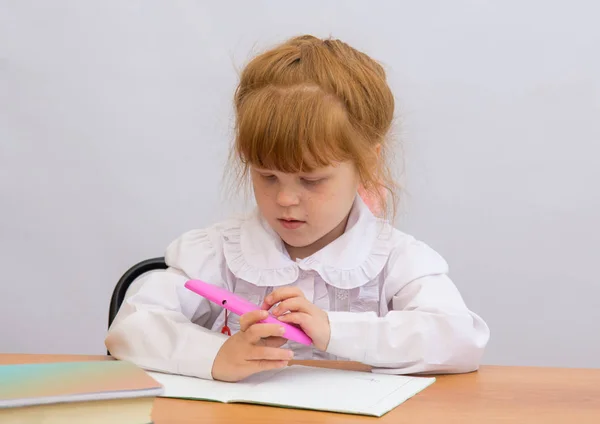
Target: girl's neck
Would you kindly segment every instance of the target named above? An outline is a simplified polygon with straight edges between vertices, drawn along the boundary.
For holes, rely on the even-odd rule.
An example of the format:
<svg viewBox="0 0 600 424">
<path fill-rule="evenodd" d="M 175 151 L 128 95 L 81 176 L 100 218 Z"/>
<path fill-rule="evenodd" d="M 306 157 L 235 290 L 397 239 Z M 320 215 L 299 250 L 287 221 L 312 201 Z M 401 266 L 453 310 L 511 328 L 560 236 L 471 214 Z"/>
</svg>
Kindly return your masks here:
<svg viewBox="0 0 600 424">
<path fill-rule="evenodd" d="M 312 255 L 322 249 L 342 235 L 345 231 L 349 217 L 349 213 L 336 227 L 312 244 L 306 246 L 296 247 L 285 244 L 286 249 L 289 255 L 292 260 L 303 259 Z"/>
</svg>

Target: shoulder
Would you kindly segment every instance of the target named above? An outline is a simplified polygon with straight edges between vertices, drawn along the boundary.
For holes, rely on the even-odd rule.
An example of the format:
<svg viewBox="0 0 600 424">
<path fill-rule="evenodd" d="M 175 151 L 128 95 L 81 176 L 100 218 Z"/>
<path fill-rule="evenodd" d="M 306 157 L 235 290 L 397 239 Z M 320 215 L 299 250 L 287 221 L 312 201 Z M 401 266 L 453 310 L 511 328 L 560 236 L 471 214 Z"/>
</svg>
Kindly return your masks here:
<svg viewBox="0 0 600 424">
<path fill-rule="evenodd" d="M 179 269 L 187 275 L 191 277 L 198 277 L 207 266 L 220 268 L 224 268 L 224 252 L 223 254 L 224 235 L 231 231 L 239 230 L 244 220 L 243 218 L 232 218 L 214 224 L 204 228 L 196 228 L 185 232 L 172 241 L 168 246 L 165 252 L 165 261 L 168 266 Z"/>
<path fill-rule="evenodd" d="M 399 282 L 407 283 L 421 277 L 440 274 L 446 274 L 449 270 L 448 264 L 444 258 L 435 250 L 431 246 L 409 234 L 403 232 L 393 227 L 390 232 L 390 246 L 389 257 L 385 269 L 386 278 L 395 280 Z"/>
</svg>

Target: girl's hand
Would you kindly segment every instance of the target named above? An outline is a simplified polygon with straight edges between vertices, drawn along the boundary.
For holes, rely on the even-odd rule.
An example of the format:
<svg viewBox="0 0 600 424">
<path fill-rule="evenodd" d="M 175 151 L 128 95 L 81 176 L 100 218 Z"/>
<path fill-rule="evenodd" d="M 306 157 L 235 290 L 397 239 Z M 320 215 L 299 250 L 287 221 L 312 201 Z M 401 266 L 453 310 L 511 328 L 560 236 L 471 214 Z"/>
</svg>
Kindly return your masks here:
<svg viewBox="0 0 600 424">
<path fill-rule="evenodd" d="M 272 309 L 271 313 L 281 321 L 287 323 L 291 323 L 299 325 L 302 329 L 313 341 L 316 348 L 322 351 L 326 351 L 330 338 L 330 326 L 327 313 L 307 300 L 301 290 L 296 287 L 285 287 L 275 290 L 265 298 L 261 309 L 268 310 L 275 304 L 280 303 Z"/>
<path fill-rule="evenodd" d="M 216 380 L 231 382 L 236 382 L 258 372 L 285 367 L 293 356 L 293 351 L 279 348 L 288 341 L 280 337 L 284 331 L 283 327 L 276 324 L 264 324 L 259 322 L 267 317 L 268 313 L 263 310 L 257 310 L 245 314 L 240 317 L 240 331 L 232 336 L 223 344 L 216 357 L 212 369 L 212 377 Z"/>
</svg>

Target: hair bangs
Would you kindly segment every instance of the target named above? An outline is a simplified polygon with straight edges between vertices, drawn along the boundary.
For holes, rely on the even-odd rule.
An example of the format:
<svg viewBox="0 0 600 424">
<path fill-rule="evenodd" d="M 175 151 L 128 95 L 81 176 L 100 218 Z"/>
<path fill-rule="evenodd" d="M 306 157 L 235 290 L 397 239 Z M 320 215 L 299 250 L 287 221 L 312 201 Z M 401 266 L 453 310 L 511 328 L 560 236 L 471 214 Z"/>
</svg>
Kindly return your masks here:
<svg viewBox="0 0 600 424">
<path fill-rule="evenodd" d="M 317 86 L 303 85 L 287 87 L 266 86 L 247 96 L 237 108 L 236 148 L 239 156 L 244 164 L 288 173 L 307 172 L 352 158 L 349 140 L 353 133 L 343 106 L 336 97 L 325 92 Z"/>
</svg>

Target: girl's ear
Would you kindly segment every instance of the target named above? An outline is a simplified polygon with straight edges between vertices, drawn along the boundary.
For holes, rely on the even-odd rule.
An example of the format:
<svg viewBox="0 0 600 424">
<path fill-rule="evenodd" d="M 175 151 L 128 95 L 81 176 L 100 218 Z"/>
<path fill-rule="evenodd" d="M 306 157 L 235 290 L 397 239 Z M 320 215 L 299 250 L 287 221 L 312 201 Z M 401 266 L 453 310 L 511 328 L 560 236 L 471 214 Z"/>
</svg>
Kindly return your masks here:
<svg viewBox="0 0 600 424">
<path fill-rule="evenodd" d="M 362 184 L 358 187 L 358 193 L 361 198 L 370 210 L 372 214 L 378 217 L 382 216 L 384 205 L 381 204 L 381 199 L 373 193 L 366 190 Z"/>
<path fill-rule="evenodd" d="M 382 147 L 381 143 L 377 143 L 375 146 L 375 151 L 378 158 L 379 158 L 379 157 L 381 153 Z"/>
<path fill-rule="evenodd" d="M 383 204 L 381 199 L 385 199 L 385 190 L 383 186 L 379 186 L 374 188 L 379 192 L 379 197 L 375 193 L 367 191 L 361 183 L 358 189 L 358 193 L 364 202 L 375 216 L 381 217 L 385 208 L 385 204 Z M 374 147 L 377 158 L 378 160 L 381 153 L 382 147 L 381 143 L 377 143 Z"/>
</svg>

